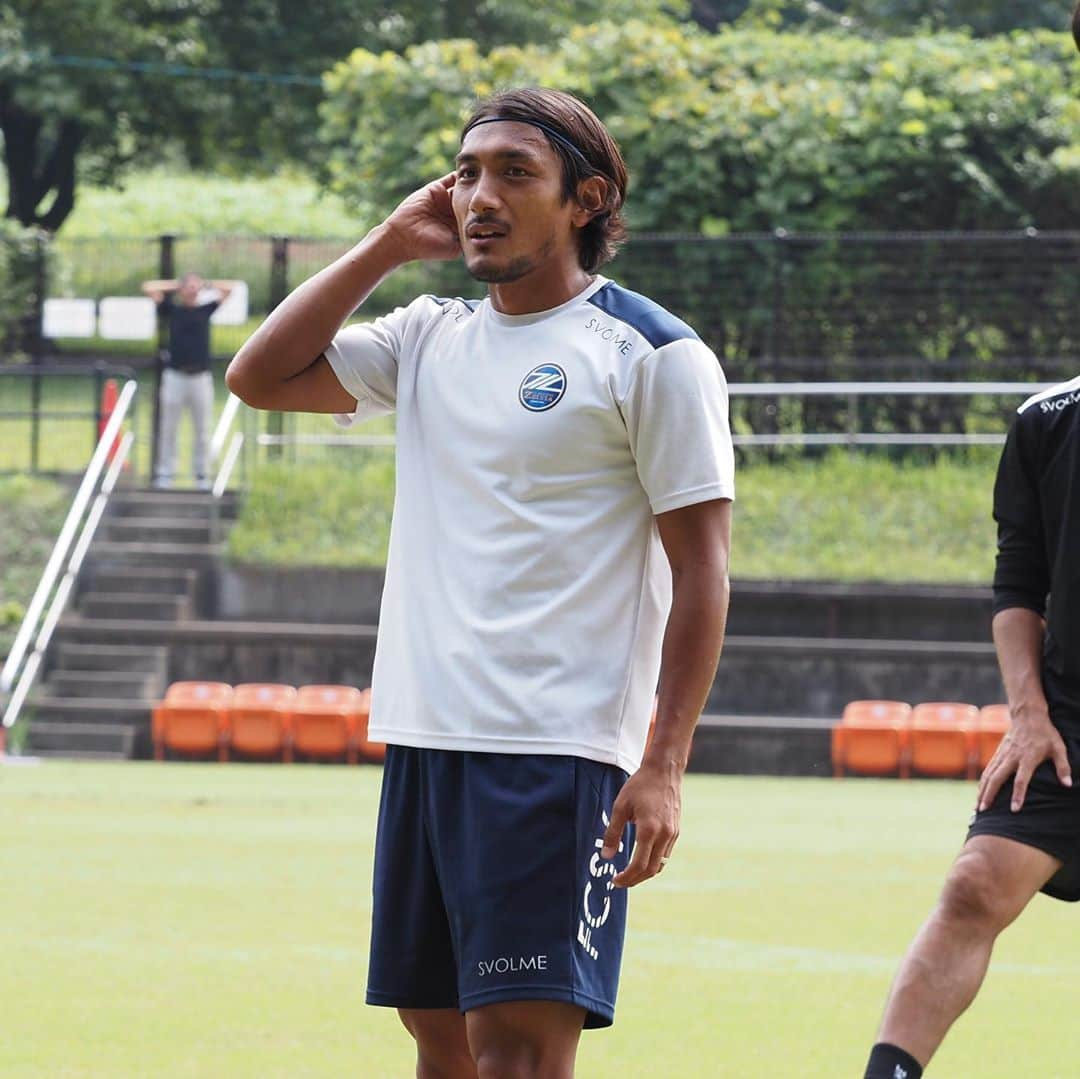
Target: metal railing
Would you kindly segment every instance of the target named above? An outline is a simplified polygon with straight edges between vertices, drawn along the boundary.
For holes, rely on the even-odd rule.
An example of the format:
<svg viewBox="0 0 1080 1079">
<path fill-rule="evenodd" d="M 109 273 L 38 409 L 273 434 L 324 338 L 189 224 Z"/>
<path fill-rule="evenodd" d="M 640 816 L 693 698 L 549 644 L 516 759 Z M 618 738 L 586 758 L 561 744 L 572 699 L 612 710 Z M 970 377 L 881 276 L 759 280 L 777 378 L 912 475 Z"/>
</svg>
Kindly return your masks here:
<svg viewBox="0 0 1080 1079">
<path fill-rule="evenodd" d="M 130 452 L 135 436 L 130 432 L 119 434 L 137 390 L 136 381 L 128 380 L 122 388 L 115 407 L 102 432 L 93 455 L 81 482 L 0 675 L 0 696 L 10 693 L 1 724 L 6 729 L 13 727 L 32 687 L 54 630 L 63 611 L 112 491 Z M 32 639 L 35 651 L 26 660 Z"/>
<path fill-rule="evenodd" d="M 773 382 L 728 384 L 730 398 L 838 398 L 847 401 L 847 420 L 842 431 L 734 434 L 733 442 L 737 447 L 898 446 L 944 447 L 998 445 L 1004 442 L 1005 433 L 907 432 L 862 431 L 858 429 L 858 400 L 868 397 L 939 397 L 976 396 L 1025 398 L 1050 387 L 1053 383 L 1007 382 Z M 284 447 L 366 448 L 377 447 L 393 448 L 397 442 L 392 434 L 357 435 L 297 433 L 292 434 L 258 433 L 253 439 L 255 446 L 276 449 Z"/>
</svg>

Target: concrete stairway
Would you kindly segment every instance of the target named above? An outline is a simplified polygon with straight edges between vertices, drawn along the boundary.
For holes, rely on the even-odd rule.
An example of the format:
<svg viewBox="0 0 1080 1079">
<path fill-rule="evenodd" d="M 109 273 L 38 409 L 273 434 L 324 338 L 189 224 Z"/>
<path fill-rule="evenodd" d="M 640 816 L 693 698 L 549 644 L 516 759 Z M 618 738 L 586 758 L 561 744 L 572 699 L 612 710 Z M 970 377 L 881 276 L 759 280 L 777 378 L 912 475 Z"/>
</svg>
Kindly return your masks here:
<svg viewBox="0 0 1080 1079">
<path fill-rule="evenodd" d="M 178 624 L 198 616 L 204 575 L 220 551 L 222 538 L 235 514 L 235 500 L 230 496 L 218 501 L 206 493 L 129 490 L 114 493 L 84 567 L 75 608 L 66 613 L 50 653 L 46 677 L 32 696 L 25 713 L 30 720 L 25 751 L 32 754 L 120 759 L 147 755 L 150 715 L 153 704 L 160 698 L 168 679 L 168 646 L 147 641 L 146 624 Z M 75 626 L 78 634 L 64 633 Z"/>
</svg>

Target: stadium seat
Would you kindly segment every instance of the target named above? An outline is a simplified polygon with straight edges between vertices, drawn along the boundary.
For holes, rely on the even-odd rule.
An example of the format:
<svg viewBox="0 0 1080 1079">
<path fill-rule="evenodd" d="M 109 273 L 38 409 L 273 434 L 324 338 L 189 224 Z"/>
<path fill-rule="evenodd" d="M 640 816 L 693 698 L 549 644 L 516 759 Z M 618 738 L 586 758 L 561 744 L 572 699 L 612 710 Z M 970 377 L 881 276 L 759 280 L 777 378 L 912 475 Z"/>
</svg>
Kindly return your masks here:
<svg viewBox="0 0 1080 1079">
<path fill-rule="evenodd" d="M 226 759 L 225 741 L 227 737 L 228 713 L 233 694 L 233 688 L 226 683 L 185 681 L 174 683 L 168 687 L 164 700 L 152 710 L 152 735 L 155 759 L 164 760 L 169 752 L 201 758 L 213 756 L 220 760 Z"/>
<path fill-rule="evenodd" d="M 306 759 L 327 760 L 343 760 L 351 764 L 357 763 L 358 753 L 358 728 L 362 718 L 366 729 L 368 705 L 362 693 L 354 687 L 335 685 L 311 685 L 300 688 L 293 706 L 290 724 L 291 743 L 286 752 L 286 760 L 292 760 L 294 751 Z"/>
<path fill-rule="evenodd" d="M 272 683 L 239 684 L 235 689 L 228 719 L 228 737 L 226 741 L 226 760 L 229 753 L 236 753 L 242 756 L 264 759 L 285 759 L 290 739 L 289 722 L 297 694 L 294 686 Z"/>
<path fill-rule="evenodd" d="M 231 685 L 220 682 L 196 681 L 179 681 L 173 683 L 167 688 L 164 700 L 171 703 L 205 703 L 209 701 L 231 700 L 233 689 Z"/>
<path fill-rule="evenodd" d="M 998 704 L 983 707 L 979 712 L 976 729 L 976 760 L 979 774 L 985 769 L 993 756 L 1010 725 L 1010 714 L 1008 705 Z"/>
<path fill-rule="evenodd" d="M 973 705 L 955 702 L 933 702 L 916 706 L 911 716 L 910 745 L 911 766 L 913 773 L 930 776 L 975 778 L 975 733 L 978 711 Z"/>
<path fill-rule="evenodd" d="M 361 760 L 371 762 L 381 762 L 385 759 L 386 747 L 384 743 L 370 741 L 367 736 L 367 732 L 371 694 L 371 689 L 367 688 L 361 692 L 360 712 L 357 720 L 356 738 L 358 754 Z"/>
<path fill-rule="evenodd" d="M 858 700 L 847 705 L 839 723 L 834 726 L 832 733 L 832 756 L 835 776 L 841 777 L 850 772 L 858 774 L 879 776 L 896 775 L 907 778 L 908 770 L 908 730 L 912 709 L 908 703 L 886 700 Z"/>
</svg>

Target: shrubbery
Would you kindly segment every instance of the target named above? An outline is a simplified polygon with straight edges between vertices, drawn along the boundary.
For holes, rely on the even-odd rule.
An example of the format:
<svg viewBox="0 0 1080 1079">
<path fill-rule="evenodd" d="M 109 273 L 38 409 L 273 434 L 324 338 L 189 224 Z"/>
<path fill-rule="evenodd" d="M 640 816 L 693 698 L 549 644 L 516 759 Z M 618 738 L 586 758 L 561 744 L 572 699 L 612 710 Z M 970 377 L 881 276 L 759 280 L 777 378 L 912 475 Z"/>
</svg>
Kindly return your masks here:
<svg viewBox="0 0 1080 1079">
<path fill-rule="evenodd" d="M 462 120 L 474 98 L 506 84 L 543 84 L 570 90 L 592 103 L 624 147 L 633 178 L 630 219 L 638 230 L 721 233 L 758 230 L 964 229 L 1073 227 L 1080 219 L 1080 106 L 1074 47 L 1067 35 L 1041 31 L 978 40 L 959 33 L 871 40 L 849 35 L 727 31 L 712 36 L 681 26 L 631 21 L 578 28 L 555 47 L 500 47 L 485 54 L 470 40 L 430 42 L 398 54 L 357 51 L 330 73 L 323 119 L 328 178 L 335 191 L 386 212 L 405 194 L 451 168 Z"/>
<path fill-rule="evenodd" d="M 36 229 L 24 228 L 11 219 L 0 219 L 0 363 L 19 358 L 32 343 L 32 337 L 37 332 L 36 317 L 43 297 L 39 296 L 40 287 L 45 284 L 50 254 L 46 234 Z"/>
</svg>

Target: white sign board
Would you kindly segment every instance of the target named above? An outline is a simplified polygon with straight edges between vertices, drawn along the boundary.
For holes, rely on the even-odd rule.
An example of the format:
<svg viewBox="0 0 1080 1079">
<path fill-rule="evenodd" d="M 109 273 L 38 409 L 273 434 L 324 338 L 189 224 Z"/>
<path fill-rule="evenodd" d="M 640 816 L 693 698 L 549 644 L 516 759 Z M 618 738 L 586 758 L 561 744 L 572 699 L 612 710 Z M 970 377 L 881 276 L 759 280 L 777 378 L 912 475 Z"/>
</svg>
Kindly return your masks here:
<svg viewBox="0 0 1080 1079">
<path fill-rule="evenodd" d="M 93 337 L 96 329 L 96 306 L 93 300 L 57 298 L 45 300 L 43 306 L 42 335 L 47 338 L 78 338 Z"/>
<path fill-rule="evenodd" d="M 211 318 L 211 323 L 217 325 L 241 325 L 247 321 L 249 313 L 249 291 L 246 281 L 237 281 L 224 303 L 214 313 Z M 213 299 L 216 295 L 216 290 L 207 290 L 208 294 L 206 299 Z M 205 302 L 201 292 L 200 301 Z"/>
<path fill-rule="evenodd" d="M 118 340 L 145 340 L 155 338 L 157 330 L 157 320 L 156 305 L 149 297 L 107 297 L 101 300 L 99 308 L 99 335 L 104 338 Z"/>
</svg>

